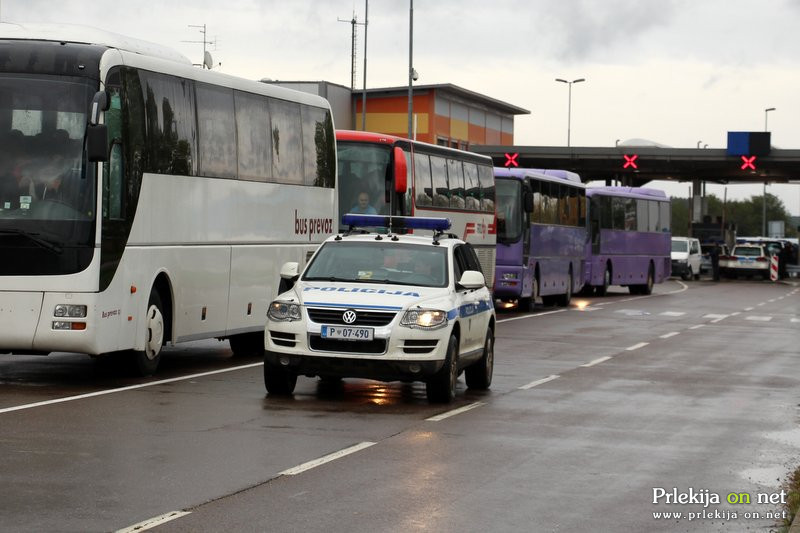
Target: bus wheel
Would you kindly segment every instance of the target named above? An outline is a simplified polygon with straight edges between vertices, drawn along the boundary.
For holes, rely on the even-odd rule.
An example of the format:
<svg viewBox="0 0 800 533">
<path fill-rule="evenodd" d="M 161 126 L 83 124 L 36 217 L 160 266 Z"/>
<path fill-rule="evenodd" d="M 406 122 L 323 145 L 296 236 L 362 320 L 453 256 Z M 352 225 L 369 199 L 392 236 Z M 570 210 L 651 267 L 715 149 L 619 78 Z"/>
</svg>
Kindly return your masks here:
<svg viewBox="0 0 800 533">
<path fill-rule="evenodd" d="M 458 374 L 457 366 L 458 350 L 458 340 L 455 335 L 451 335 L 449 341 L 445 360 L 441 369 L 426 382 L 426 394 L 430 403 L 449 403 L 454 400 L 455 396 L 456 383 Z"/>
<path fill-rule="evenodd" d="M 485 390 L 489 388 L 491 384 L 493 373 L 494 347 L 494 339 L 493 332 L 490 328 L 487 332 L 482 356 L 479 361 L 466 368 L 465 373 L 465 377 L 468 388 L 481 390 Z"/>
<path fill-rule="evenodd" d="M 134 350 L 130 352 L 130 357 L 134 372 L 140 376 L 148 376 L 154 374 L 160 361 L 162 347 L 164 342 L 165 328 L 165 319 L 162 311 L 163 305 L 159 294 L 154 288 L 150 295 L 145 320 L 145 337 L 144 350 Z"/>
<path fill-rule="evenodd" d="M 265 387 L 268 394 L 275 395 L 280 395 L 287 396 L 292 394 L 296 385 L 297 379 L 297 374 L 280 365 L 276 365 L 265 361 L 263 367 L 263 371 Z"/>
<path fill-rule="evenodd" d="M 559 306 L 565 307 L 569 306 L 571 300 L 572 294 L 573 278 L 572 271 L 570 270 L 567 282 L 566 292 L 564 294 L 558 295 L 556 302 Z"/>
<path fill-rule="evenodd" d="M 251 356 L 258 355 L 263 356 L 264 348 L 264 334 L 257 332 L 252 333 L 246 333 L 234 335 L 229 338 L 230 347 L 235 357 Z"/>
<path fill-rule="evenodd" d="M 606 296 L 608 289 L 611 284 L 611 273 L 610 269 L 606 266 L 603 277 L 603 284 L 595 287 L 595 291 L 598 296 Z"/>
<path fill-rule="evenodd" d="M 654 285 L 654 274 L 653 265 L 651 264 L 648 271 L 648 276 L 646 282 L 641 288 L 640 294 L 647 295 L 651 295 Z"/>
</svg>

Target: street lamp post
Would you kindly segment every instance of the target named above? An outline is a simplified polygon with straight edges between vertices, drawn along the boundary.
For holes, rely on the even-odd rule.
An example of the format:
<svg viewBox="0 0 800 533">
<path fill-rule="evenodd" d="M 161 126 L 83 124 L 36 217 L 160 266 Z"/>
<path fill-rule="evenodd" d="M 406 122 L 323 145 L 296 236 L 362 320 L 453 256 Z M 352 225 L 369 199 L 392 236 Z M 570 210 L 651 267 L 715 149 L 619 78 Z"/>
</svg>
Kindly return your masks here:
<svg viewBox="0 0 800 533">
<path fill-rule="evenodd" d="M 569 88 L 568 93 L 568 121 L 567 142 L 567 146 L 570 147 L 571 121 L 571 92 L 572 84 L 586 81 L 585 78 L 581 78 L 570 81 L 556 77 L 555 81 L 567 84 Z"/>
<path fill-rule="evenodd" d="M 767 207 L 766 190 L 767 182 L 765 181 L 763 186 L 762 207 L 762 236 L 767 237 Z M 768 133 L 768 113 L 777 109 L 774 106 L 769 108 L 765 108 L 765 122 L 764 131 Z"/>
<path fill-rule="evenodd" d="M 765 122 L 764 131 L 767 132 L 768 130 L 768 113 L 772 111 L 775 111 L 776 109 L 775 107 L 765 108 Z"/>
</svg>

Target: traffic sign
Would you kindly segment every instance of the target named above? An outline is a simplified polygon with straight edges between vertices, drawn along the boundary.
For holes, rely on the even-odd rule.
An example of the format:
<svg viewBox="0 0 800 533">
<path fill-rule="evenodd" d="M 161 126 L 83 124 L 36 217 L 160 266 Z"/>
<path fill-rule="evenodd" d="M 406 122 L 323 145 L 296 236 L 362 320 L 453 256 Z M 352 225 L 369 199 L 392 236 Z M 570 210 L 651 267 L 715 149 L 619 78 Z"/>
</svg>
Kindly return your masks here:
<svg viewBox="0 0 800 533">
<path fill-rule="evenodd" d="M 638 169 L 638 164 L 635 162 L 638 158 L 638 154 L 629 155 L 625 154 L 624 157 L 625 161 L 623 165 L 623 169 L 631 168 L 634 169 Z"/>
</svg>

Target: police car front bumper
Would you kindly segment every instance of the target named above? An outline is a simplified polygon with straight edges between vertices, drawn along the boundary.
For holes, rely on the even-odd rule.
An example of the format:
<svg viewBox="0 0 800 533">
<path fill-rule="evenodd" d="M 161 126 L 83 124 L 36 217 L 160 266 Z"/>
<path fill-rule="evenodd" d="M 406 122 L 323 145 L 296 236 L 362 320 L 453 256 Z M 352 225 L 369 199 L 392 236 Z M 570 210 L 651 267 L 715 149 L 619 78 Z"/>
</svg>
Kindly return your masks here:
<svg viewBox="0 0 800 533">
<path fill-rule="evenodd" d="M 348 377 L 380 380 L 381 381 L 414 381 L 421 380 L 438 372 L 443 364 L 443 360 L 418 360 L 412 359 L 400 360 L 396 359 L 384 360 L 373 358 L 362 358 L 348 357 L 344 355 L 302 355 L 269 351 L 265 351 L 265 361 L 273 365 L 281 366 L 298 375 L 315 376 Z"/>
</svg>

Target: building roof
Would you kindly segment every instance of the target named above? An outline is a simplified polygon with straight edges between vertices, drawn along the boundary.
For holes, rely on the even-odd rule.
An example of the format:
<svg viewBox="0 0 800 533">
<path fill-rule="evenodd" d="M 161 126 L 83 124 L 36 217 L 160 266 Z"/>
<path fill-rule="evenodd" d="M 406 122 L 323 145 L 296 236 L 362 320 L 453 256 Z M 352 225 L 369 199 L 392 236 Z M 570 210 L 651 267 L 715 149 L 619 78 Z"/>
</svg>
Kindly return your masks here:
<svg viewBox="0 0 800 533">
<path fill-rule="evenodd" d="M 413 89 L 415 93 L 431 90 L 441 92 L 450 93 L 458 97 L 474 102 L 480 103 L 495 110 L 512 115 L 526 115 L 531 114 L 531 111 L 484 95 L 452 84 L 431 84 L 429 85 L 413 85 Z M 368 95 L 377 96 L 392 96 L 408 93 L 408 86 L 402 86 L 398 87 L 380 88 L 365 89 Z M 354 95 L 363 92 L 362 90 L 355 90 Z"/>
</svg>

